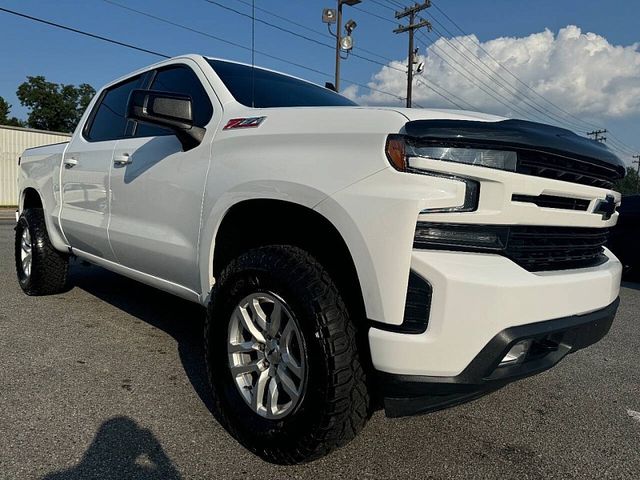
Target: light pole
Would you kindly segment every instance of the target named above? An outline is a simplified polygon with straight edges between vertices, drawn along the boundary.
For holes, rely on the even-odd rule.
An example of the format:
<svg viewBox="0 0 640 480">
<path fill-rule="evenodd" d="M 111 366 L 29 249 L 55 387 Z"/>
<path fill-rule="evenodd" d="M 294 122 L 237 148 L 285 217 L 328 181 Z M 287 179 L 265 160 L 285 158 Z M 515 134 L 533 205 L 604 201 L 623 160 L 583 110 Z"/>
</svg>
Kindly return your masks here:
<svg viewBox="0 0 640 480">
<path fill-rule="evenodd" d="M 349 20 L 345 26 L 347 35 L 342 37 L 342 9 L 343 5 L 353 6 L 359 4 L 363 0 L 338 0 L 337 11 L 333 9 L 323 9 L 323 22 L 328 24 L 329 31 L 336 37 L 335 60 L 335 78 L 334 83 L 335 91 L 339 93 L 340 87 L 340 70 L 341 50 L 350 51 L 353 46 L 351 35 L 357 24 L 352 20 Z M 337 22 L 337 29 L 335 35 L 331 31 L 330 24 Z"/>
</svg>

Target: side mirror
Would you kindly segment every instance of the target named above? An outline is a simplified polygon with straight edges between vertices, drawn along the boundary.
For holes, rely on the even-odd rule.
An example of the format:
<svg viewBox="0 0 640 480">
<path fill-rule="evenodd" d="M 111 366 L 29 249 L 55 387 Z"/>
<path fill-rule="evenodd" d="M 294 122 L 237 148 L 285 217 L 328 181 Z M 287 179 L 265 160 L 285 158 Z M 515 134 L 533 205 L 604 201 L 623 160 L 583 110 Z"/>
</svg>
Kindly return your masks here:
<svg viewBox="0 0 640 480">
<path fill-rule="evenodd" d="M 182 145 L 185 151 L 192 149 L 202 142 L 206 129 L 193 125 L 193 116 L 192 101 L 190 96 L 175 93 L 138 89 L 131 92 L 127 108 L 127 118 L 136 121 L 156 125 L 167 128 L 173 131 Z"/>
</svg>

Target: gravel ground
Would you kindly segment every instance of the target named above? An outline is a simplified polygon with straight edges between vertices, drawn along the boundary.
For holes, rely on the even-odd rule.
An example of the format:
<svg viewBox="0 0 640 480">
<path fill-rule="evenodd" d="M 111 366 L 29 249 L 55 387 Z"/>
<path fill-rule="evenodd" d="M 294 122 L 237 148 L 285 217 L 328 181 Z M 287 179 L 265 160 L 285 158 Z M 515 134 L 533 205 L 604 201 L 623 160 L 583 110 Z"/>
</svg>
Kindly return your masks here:
<svg viewBox="0 0 640 480">
<path fill-rule="evenodd" d="M 355 441 L 320 461 L 298 467 L 279 467 L 265 463 L 238 445 L 211 417 L 202 356 L 201 334 L 204 312 L 197 306 L 96 267 L 73 264 L 71 291 L 57 296 L 36 298 L 24 296 L 16 283 L 13 262 L 13 221 L 0 221 L 0 479 L 79 479 L 320 478 L 457 478 L 585 478 L 639 479 L 640 475 L 640 379 L 638 372 L 640 348 L 640 284 L 624 284 L 619 314 L 609 335 L 597 345 L 568 357 L 550 371 L 522 381 L 472 403 L 425 416 L 391 420 L 378 411 Z"/>
</svg>

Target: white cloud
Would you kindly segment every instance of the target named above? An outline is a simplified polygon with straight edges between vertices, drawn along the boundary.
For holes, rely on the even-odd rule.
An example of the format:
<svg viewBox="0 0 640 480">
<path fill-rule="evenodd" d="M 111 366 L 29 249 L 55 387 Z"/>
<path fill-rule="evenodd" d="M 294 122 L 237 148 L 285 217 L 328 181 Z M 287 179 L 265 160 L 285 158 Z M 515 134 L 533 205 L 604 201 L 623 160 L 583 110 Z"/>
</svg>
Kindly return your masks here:
<svg viewBox="0 0 640 480">
<path fill-rule="evenodd" d="M 626 46 L 613 45 L 605 38 L 594 33 L 583 33 L 578 27 L 570 25 L 560 30 L 556 35 L 548 30 L 521 38 L 503 37 L 478 44 L 478 39 L 473 35 L 446 40 L 441 38 L 431 46 L 420 60 L 425 62 L 425 72 L 417 78 L 413 95 L 414 101 L 423 106 L 457 108 L 420 82 L 424 82 L 438 90 L 437 85 L 457 96 L 456 98 L 440 90 L 443 95 L 466 108 L 509 116 L 543 121 L 544 117 L 534 108 L 562 114 L 539 98 L 493 61 L 492 56 L 534 90 L 558 106 L 581 118 L 590 119 L 622 118 L 640 114 L 640 53 L 637 44 Z M 370 87 L 404 97 L 406 90 L 406 59 L 390 63 L 372 76 Z M 343 93 L 363 104 L 400 104 L 399 100 L 382 93 L 351 86 Z M 533 107 L 522 100 L 524 92 L 540 106 Z M 479 68 L 473 67 L 465 56 L 475 61 Z M 471 83 L 465 76 L 473 80 L 476 84 Z M 509 109 L 505 104 L 516 106 Z M 531 114 L 524 115 L 523 110 Z"/>
</svg>

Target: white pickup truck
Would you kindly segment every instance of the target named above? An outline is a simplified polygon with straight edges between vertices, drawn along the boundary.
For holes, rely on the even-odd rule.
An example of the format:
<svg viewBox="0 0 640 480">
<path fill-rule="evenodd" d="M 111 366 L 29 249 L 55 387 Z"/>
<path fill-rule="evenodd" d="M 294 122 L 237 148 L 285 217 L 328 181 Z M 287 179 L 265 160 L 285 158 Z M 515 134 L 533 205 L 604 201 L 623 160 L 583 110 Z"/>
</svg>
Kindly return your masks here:
<svg viewBox="0 0 640 480">
<path fill-rule="evenodd" d="M 204 341 L 216 417 L 240 443 L 270 462 L 295 463 L 316 459 L 352 439 L 379 405 L 392 417 L 436 410 L 478 397 L 515 380 L 549 369 L 568 354 L 602 339 L 610 327 L 618 305 L 621 264 L 604 246 L 610 228 L 616 223 L 620 195 L 610 188 L 624 173 L 624 164 L 603 145 L 552 126 L 463 111 L 362 107 L 328 89 L 266 69 L 189 54 L 144 68 L 105 86 L 92 101 L 69 143 L 29 149 L 19 159 L 19 207 L 15 249 L 19 284 L 29 296 L 65 292 L 69 259 L 74 256 L 208 307 Z"/>
</svg>

